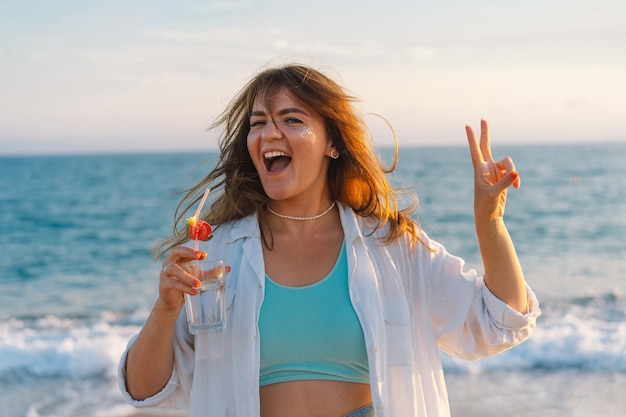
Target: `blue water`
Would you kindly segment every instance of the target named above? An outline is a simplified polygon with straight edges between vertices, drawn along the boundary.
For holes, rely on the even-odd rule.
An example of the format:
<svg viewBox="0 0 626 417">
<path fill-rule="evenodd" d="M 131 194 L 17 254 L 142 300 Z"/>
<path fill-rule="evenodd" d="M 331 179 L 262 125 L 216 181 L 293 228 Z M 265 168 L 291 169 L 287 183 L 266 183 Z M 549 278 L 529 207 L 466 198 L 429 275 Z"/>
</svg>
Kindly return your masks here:
<svg viewBox="0 0 626 417">
<path fill-rule="evenodd" d="M 9 157 L 0 158 L 0 415 L 6 417 L 69 416 L 119 416 L 131 412 L 122 403 L 115 381 L 117 361 L 129 337 L 139 330 L 156 295 L 159 264 L 153 260 L 149 247 L 170 231 L 179 191 L 197 181 L 216 161 L 215 153 L 187 154 Z M 599 392 L 609 391 L 616 381 L 626 387 L 626 144 L 567 146 L 563 145 L 495 147 L 495 157 L 512 156 L 522 176 L 522 188 L 509 192 L 506 221 L 521 258 L 528 282 L 539 295 L 544 313 L 532 338 L 521 346 L 485 361 L 466 363 L 443 357 L 450 380 L 453 415 L 471 415 L 467 399 L 455 388 L 477 378 L 489 380 L 514 371 L 523 386 L 530 380 L 553 384 L 555 376 L 562 375 L 561 382 L 585 375 L 585 381 L 613 381 L 590 384 Z M 402 148 L 395 182 L 416 187 L 421 203 L 417 218 L 431 237 L 443 243 L 449 251 L 465 258 L 469 267 L 481 269 L 472 220 L 472 169 L 467 149 L 460 147 L 443 148 Z M 621 402 L 615 415 L 626 414 L 626 404 Z M 576 415 L 540 413 L 535 415 Z M 389 151 L 381 151 L 389 161 Z"/>
</svg>

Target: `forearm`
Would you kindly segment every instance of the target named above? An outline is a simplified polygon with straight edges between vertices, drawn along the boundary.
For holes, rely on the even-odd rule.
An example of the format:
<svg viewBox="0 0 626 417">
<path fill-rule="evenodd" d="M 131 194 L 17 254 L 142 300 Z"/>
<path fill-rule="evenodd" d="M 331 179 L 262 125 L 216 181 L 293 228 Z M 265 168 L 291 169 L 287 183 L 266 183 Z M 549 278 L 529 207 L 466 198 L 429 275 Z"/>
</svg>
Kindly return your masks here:
<svg viewBox="0 0 626 417">
<path fill-rule="evenodd" d="M 493 294 L 514 309 L 522 313 L 526 313 L 528 308 L 526 286 L 521 266 L 511 238 L 502 218 L 498 217 L 494 219 L 476 219 L 476 227 L 481 256 L 483 261 L 486 285 Z"/>
<path fill-rule="evenodd" d="M 157 301 L 144 326 L 128 352 L 126 366 L 126 384 L 129 395 L 138 400 L 142 400 L 156 394 L 164 388 L 171 376 L 173 369 L 173 358 L 174 354 L 173 341 L 175 327 L 178 314 L 162 307 Z"/>
<path fill-rule="evenodd" d="M 514 309 L 525 314 L 527 310 L 527 301 L 526 286 L 520 264 L 512 241 L 503 221 L 506 202 L 507 189 L 511 186 L 518 189 L 520 185 L 520 179 L 512 160 L 507 157 L 497 162 L 492 159 L 489 129 L 486 120 L 481 120 L 480 144 L 472 128 L 466 125 L 466 130 L 474 171 L 475 186 L 474 199 L 474 211 L 477 236 L 484 267 L 486 284 L 493 294 Z"/>
</svg>

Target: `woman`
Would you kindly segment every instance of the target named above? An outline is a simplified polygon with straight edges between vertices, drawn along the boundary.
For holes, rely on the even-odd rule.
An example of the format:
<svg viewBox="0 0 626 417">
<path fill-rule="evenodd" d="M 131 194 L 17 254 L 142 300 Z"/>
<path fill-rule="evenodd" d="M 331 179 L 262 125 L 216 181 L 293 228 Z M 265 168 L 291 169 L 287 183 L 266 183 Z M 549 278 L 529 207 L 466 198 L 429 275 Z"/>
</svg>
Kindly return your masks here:
<svg viewBox="0 0 626 417">
<path fill-rule="evenodd" d="M 519 187 L 520 179 L 510 158 L 495 163 L 491 155 L 488 126 L 482 121 L 479 143 L 471 127 L 466 128 L 475 174 L 475 222 L 485 275 L 463 270 L 463 262 L 427 236 L 409 216 L 414 208 L 397 209 L 395 194 L 373 152 L 363 122 L 353 109 L 354 99 L 333 81 L 310 67 L 293 65 L 264 71 L 250 81 L 213 125 L 223 127 L 220 162 L 183 200 L 177 224 L 209 185 L 223 187 L 204 220 L 216 226 L 213 239 L 196 250 L 185 244 L 183 227 L 159 248 L 167 255 L 160 275 L 159 296 L 141 332 L 131 342 L 120 364 L 120 385 L 128 400 L 136 406 L 190 406 L 190 416 L 378 416 L 449 416 L 449 409 L 438 348 L 458 358 L 475 359 L 487 357 L 523 342 L 533 330 L 539 311 L 537 301 L 525 282 L 512 242 L 502 221 L 508 186 Z M 211 355 L 210 336 L 194 337 L 187 332 L 183 293 L 195 294 L 198 282 L 184 271 L 180 264 L 208 256 L 214 259 L 224 258 L 231 269 L 227 280 L 228 328 L 222 335 L 225 345 L 223 355 Z"/>
</svg>

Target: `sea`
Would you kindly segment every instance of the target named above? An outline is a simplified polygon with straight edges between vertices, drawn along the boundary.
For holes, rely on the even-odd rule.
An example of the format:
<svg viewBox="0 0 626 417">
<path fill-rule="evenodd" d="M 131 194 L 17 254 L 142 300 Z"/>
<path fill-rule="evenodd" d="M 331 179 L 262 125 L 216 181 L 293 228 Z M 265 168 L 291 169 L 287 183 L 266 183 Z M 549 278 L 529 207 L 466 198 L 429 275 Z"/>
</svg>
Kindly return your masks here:
<svg viewBox="0 0 626 417">
<path fill-rule="evenodd" d="M 181 191 L 197 182 L 218 161 L 215 151 L 191 153 L 27 156 L 0 157 L 0 417 L 118 417 L 135 415 L 136 410 L 124 403 L 116 382 L 118 360 L 130 337 L 139 331 L 157 294 L 160 262 L 155 260 L 150 250 L 159 239 L 169 234 Z M 614 144 L 562 144 L 493 146 L 496 159 L 511 156 L 522 178 L 521 188 L 509 191 L 505 219 L 517 248 L 527 281 L 539 298 L 543 312 L 533 336 L 522 345 L 488 359 L 474 362 L 457 361 L 442 354 L 453 417 L 530 416 L 553 417 L 626 417 L 626 143 Z M 460 147 L 401 147 L 398 167 L 392 175 L 394 185 L 414 188 L 421 202 L 415 217 L 430 237 L 444 244 L 449 251 L 465 259 L 467 268 L 482 270 L 473 225 L 473 189 L 472 168 L 468 149 Z M 378 151 L 387 166 L 393 161 L 390 148 Z M 166 412 L 170 416 L 185 414 Z"/>
</svg>

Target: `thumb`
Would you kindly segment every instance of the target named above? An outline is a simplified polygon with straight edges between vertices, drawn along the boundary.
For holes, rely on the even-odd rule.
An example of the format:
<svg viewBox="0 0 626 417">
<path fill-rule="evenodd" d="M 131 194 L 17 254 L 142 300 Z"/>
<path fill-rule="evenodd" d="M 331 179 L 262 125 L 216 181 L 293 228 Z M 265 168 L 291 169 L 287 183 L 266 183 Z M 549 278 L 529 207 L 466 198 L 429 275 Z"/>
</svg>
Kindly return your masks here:
<svg viewBox="0 0 626 417">
<path fill-rule="evenodd" d="M 515 188 L 519 188 L 521 184 L 521 180 L 518 171 L 513 171 L 506 174 L 497 184 L 500 191 L 503 191 L 512 185 Z"/>
</svg>

